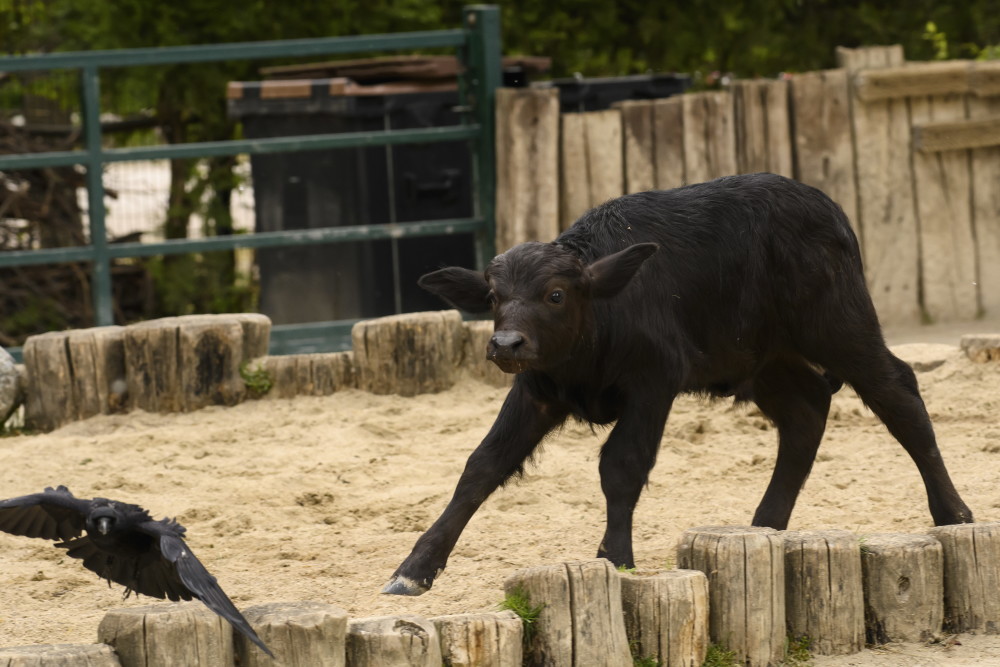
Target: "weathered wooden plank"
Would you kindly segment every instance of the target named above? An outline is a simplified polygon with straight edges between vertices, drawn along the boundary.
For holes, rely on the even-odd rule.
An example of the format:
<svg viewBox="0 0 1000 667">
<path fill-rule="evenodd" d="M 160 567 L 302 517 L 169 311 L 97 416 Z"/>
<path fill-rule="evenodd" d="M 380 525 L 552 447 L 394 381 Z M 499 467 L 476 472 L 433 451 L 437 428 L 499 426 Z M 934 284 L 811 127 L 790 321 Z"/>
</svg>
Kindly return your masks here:
<svg viewBox="0 0 1000 667">
<path fill-rule="evenodd" d="M 836 47 L 836 54 L 838 66 L 852 72 L 865 68 L 876 68 L 893 67 L 901 65 L 905 59 L 902 45 L 895 45 L 859 47 L 860 48 Z"/>
<path fill-rule="evenodd" d="M 183 410 L 191 411 L 210 405 L 234 405 L 242 401 L 246 393 L 245 384 L 239 372 L 243 357 L 243 341 L 244 329 L 241 322 L 235 318 L 222 315 L 207 315 L 176 318 L 176 335 L 178 358 L 178 400 Z"/>
<path fill-rule="evenodd" d="M 709 643 L 709 605 L 708 580 L 703 572 L 695 570 L 671 570 L 667 571 L 635 571 L 621 574 L 622 603 L 627 634 L 633 655 L 638 660 L 654 661 L 662 667 L 699 667 L 704 663 Z"/>
<path fill-rule="evenodd" d="M 199 602 L 179 603 L 165 603 L 111 610 L 104 617 L 98 626 L 98 640 L 113 647 L 124 667 L 146 667 L 150 665 L 176 666 L 189 665 L 233 665 L 235 660 L 232 625 Z"/>
<path fill-rule="evenodd" d="M 120 667 L 121 663 L 111 647 L 104 644 L 43 644 L 36 645 L 0 648 L 0 666 L 5 667 Z"/>
<path fill-rule="evenodd" d="M 972 224 L 970 158 L 968 151 L 945 151 L 934 153 L 912 152 L 921 252 L 921 273 L 924 311 L 932 321 L 957 321 L 974 319 L 979 311 L 976 280 L 976 250 Z M 964 97 L 957 95 L 947 97 L 911 98 L 910 103 L 912 121 L 916 124 L 964 119 L 966 113 Z"/>
<path fill-rule="evenodd" d="M 404 616 L 351 619 L 348 624 L 346 653 L 348 665 L 352 667 L 382 667 L 386 665 L 405 665 L 409 667 L 438 667 L 443 664 L 438 633 L 433 623 L 421 617 L 408 615 Z"/>
<path fill-rule="evenodd" d="M 274 659 L 270 658 L 247 638 L 241 634 L 235 634 L 235 647 L 239 666 L 244 667 L 264 667 L 279 664 L 283 667 L 343 667 L 346 663 L 346 633 L 348 618 L 347 611 L 332 605 L 315 602 L 295 602 L 291 603 L 273 603 L 255 606 L 244 610 L 244 616 L 264 643 L 274 654 Z"/>
<path fill-rule="evenodd" d="M 971 151 L 971 166 L 973 199 L 972 203 L 977 255 L 979 298 L 982 311 L 987 317 L 1000 315 L 1000 146 L 978 148 Z M 1000 117 L 1000 61 L 997 65 L 997 97 L 971 97 L 967 100 L 970 118 Z"/>
<path fill-rule="evenodd" d="M 747 80 L 734 82 L 729 89 L 733 98 L 737 168 L 739 173 L 770 172 L 792 177 L 791 137 L 788 110 L 788 82 L 775 80 Z"/>
<path fill-rule="evenodd" d="M 844 209 L 856 233 L 860 234 L 857 216 L 857 189 L 855 179 L 847 71 L 842 69 L 796 74 L 791 79 L 792 116 L 795 128 L 795 145 L 794 178 L 825 192 Z"/>
<path fill-rule="evenodd" d="M 480 613 L 439 616 L 431 618 L 439 634 L 443 664 L 449 667 L 519 667 L 523 661 L 523 624 L 521 619 L 510 610 L 494 613 Z"/>
<path fill-rule="evenodd" d="M 655 159 L 656 145 L 654 114 L 654 103 L 650 101 L 625 101 L 616 106 L 621 111 L 622 132 L 624 140 L 625 192 L 632 193 L 650 190 L 656 187 Z"/>
<path fill-rule="evenodd" d="M 610 199 L 624 194 L 624 169 L 622 143 L 622 123 L 620 110 L 614 109 L 603 111 L 562 114 L 560 224 L 561 229 L 567 228 L 584 212 Z"/>
<path fill-rule="evenodd" d="M 378 394 L 398 394 L 404 396 L 443 391 L 454 384 L 463 352 L 465 336 L 460 314 L 455 309 L 397 315 L 358 322 L 352 329 L 352 343 L 358 374 L 358 388 Z"/>
<path fill-rule="evenodd" d="M 536 567 L 518 571 L 506 579 L 504 587 L 507 594 L 519 590 L 527 594 L 533 605 L 544 605 L 534 625 L 534 636 L 526 647 L 526 663 L 533 665 L 564 665 L 568 667 L 586 667 L 615 666 L 632 664 L 622 611 L 620 578 L 609 561 L 600 559 Z"/>
<path fill-rule="evenodd" d="M 309 358 L 312 368 L 313 391 L 314 395 L 328 395 L 346 389 L 357 388 L 357 376 L 354 365 L 354 356 L 352 351 L 344 351 L 342 352 L 310 354 Z"/>
<path fill-rule="evenodd" d="M 939 122 L 913 126 L 913 142 L 914 150 L 929 152 L 1000 146 L 1000 116 L 978 120 L 969 120 L 950 122 Z"/>
<path fill-rule="evenodd" d="M 846 531 L 787 531 L 783 533 L 785 564 L 786 615 L 788 632 L 793 637 L 809 637 L 810 650 L 821 655 L 833 655 L 857 653 L 863 649 L 865 641 L 864 604 L 860 550 L 857 536 Z"/>
<path fill-rule="evenodd" d="M 584 113 L 587 142 L 587 155 L 588 175 L 590 186 L 590 207 L 596 206 L 606 201 L 625 194 L 624 169 L 622 142 L 622 123 L 621 114 L 617 109 Z"/>
<path fill-rule="evenodd" d="M 915 209 L 911 160 L 911 139 L 909 110 L 905 100 L 881 100 L 865 102 L 855 96 L 852 101 L 852 116 L 858 190 L 858 218 L 867 281 L 882 324 L 915 324 L 920 322 L 919 283 L 919 234 Z M 896 67 L 903 64 L 902 50 L 896 46 L 874 49 L 842 50 L 844 63 L 850 63 L 849 70 Z"/>
<path fill-rule="evenodd" d="M 732 96 L 725 91 L 686 94 L 682 96 L 685 176 L 687 183 L 698 183 L 737 172 Z"/>
<path fill-rule="evenodd" d="M 992 61 L 974 61 L 970 75 L 970 84 L 971 92 L 980 97 L 991 97 L 1000 96 L 1000 61 L 994 60 Z"/>
<path fill-rule="evenodd" d="M 747 527 L 699 527 L 685 531 L 677 548 L 678 567 L 699 570 L 707 574 L 709 586 L 710 636 L 713 642 L 735 652 L 741 665 L 776 665 L 784 657 L 786 634 L 785 566 L 783 540 L 779 532 L 769 528 Z"/>
<path fill-rule="evenodd" d="M 864 583 L 866 641 L 871 644 L 884 644 L 890 642 L 928 642 L 940 637 L 943 620 L 943 598 L 944 592 L 942 550 L 941 544 L 931 536 L 881 533 L 864 535 L 861 549 L 861 555 Z"/>
<path fill-rule="evenodd" d="M 559 101 L 557 89 L 502 88 L 497 91 L 496 109 L 497 183 L 497 218 L 496 241 L 497 252 L 501 252 L 523 241 L 549 241 L 559 232 L 559 152 Z"/>
<path fill-rule="evenodd" d="M 988 634 L 1000 634 L 1000 596 L 996 595 L 1000 587 L 1000 523 L 984 523 L 980 524 L 962 524 L 936 527 L 929 530 L 930 535 L 937 539 L 943 547 L 944 577 L 944 607 L 945 631 L 959 633 L 981 630 Z"/>
<path fill-rule="evenodd" d="M 560 168 L 560 229 L 565 230 L 581 215 L 591 207 L 590 190 L 587 162 L 586 135 L 584 117 L 582 113 L 567 113 L 561 115 L 560 149 L 561 153 Z"/>
<path fill-rule="evenodd" d="M 970 82 L 972 69 L 970 61 L 954 61 L 909 63 L 903 66 L 859 70 L 854 77 L 857 97 L 864 102 L 911 97 L 958 95 L 972 92 Z"/>
<path fill-rule="evenodd" d="M 72 375 L 65 332 L 50 332 L 28 337 L 23 348 L 24 362 L 27 380 L 25 404 L 25 423 L 30 428 L 41 430 L 52 430 L 75 419 L 76 409 L 72 385 Z"/>
<path fill-rule="evenodd" d="M 655 188 L 660 189 L 669 189 L 679 187 L 688 182 L 685 177 L 684 154 L 683 96 L 679 95 L 664 99 L 656 100 L 653 103 L 655 146 L 655 171 L 656 177 Z"/>
</svg>

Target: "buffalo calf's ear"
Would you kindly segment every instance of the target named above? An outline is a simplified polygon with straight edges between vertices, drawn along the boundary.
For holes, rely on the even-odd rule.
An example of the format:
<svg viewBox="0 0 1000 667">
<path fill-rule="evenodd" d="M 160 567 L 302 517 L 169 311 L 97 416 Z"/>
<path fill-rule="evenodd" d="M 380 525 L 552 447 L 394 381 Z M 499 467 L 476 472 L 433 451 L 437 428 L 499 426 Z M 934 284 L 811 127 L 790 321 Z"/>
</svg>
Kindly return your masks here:
<svg viewBox="0 0 1000 667">
<path fill-rule="evenodd" d="M 653 253 L 657 251 L 659 246 L 654 243 L 643 243 L 633 245 L 623 250 L 595 261 L 588 268 L 592 295 L 597 298 L 607 298 L 617 295 L 630 281 L 642 265 Z"/>
<path fill-rule="evenodd" d="M 418 285 L 424 289 L 438 296 L 453 306 L 461 310 L 472 313 L 480 313 L 490 311 L 490 305 L 488 301 L 489 286 L 481 272 L 458 267 L 449 267 L 423 275 L 418 281 Z"/>
</svg>

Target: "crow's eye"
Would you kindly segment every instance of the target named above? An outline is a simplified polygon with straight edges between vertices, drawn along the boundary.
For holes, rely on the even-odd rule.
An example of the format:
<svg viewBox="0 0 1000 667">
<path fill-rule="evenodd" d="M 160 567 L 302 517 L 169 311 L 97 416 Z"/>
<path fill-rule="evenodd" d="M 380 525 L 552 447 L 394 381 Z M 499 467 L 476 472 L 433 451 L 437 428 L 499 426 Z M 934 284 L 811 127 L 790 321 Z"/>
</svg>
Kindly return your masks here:
<svg viewBox="0 0 1000 667">
<path fill-rule="evenodd" d="M 559 304 L 563 301 L 564 295 L 561 290 L 554 290 L 548 297 L 550 302 L 555 304 Z"/>
</svg>

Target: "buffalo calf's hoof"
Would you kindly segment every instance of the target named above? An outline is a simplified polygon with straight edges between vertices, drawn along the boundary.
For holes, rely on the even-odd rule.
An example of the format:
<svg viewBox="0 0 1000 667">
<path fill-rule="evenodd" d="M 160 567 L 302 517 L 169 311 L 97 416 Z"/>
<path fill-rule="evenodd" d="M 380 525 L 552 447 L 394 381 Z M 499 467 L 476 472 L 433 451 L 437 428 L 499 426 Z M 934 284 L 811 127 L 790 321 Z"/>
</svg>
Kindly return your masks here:
<svg viewBox="0 0 1000 667">
<path fill-rule="evenodd" d="M 426 592 L 430 589 L 430 585 L 424 585 L 406 577 L 397 575 L 390 580 L 383 588 L 381 592 L 385 594 L 413 596 L 419 596 Z"/>
</svg>

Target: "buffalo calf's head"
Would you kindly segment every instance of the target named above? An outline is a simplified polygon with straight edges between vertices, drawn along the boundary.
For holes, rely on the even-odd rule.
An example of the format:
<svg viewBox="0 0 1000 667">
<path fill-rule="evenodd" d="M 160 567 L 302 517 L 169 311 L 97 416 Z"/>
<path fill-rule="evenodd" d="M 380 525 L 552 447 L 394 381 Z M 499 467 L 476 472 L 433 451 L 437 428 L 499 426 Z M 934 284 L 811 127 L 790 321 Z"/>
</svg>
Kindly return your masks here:
<svg viewBox="0 0 1000 667">
<path fill-rule="evenodd" d="M 592 300 L 613 297 L 626 287 L 641 265 L 658 247 L 652 243 L 637 244 L 586 265 L 575 253 L 555 244 L 531 242 L 518 245 L 493 259 L 484 273 L 456 267 L 445 268 L 422 276 L 418 284 L 458 308 L 473 313 L 492 311 L 494 316 L 494 333 L 488 345 L 487 356 L 505 372 L 516 373 L 528 370 L 544 370 L 566 362 L 571 358 L 575 344 L 588 335 Z"/>
</svg>

